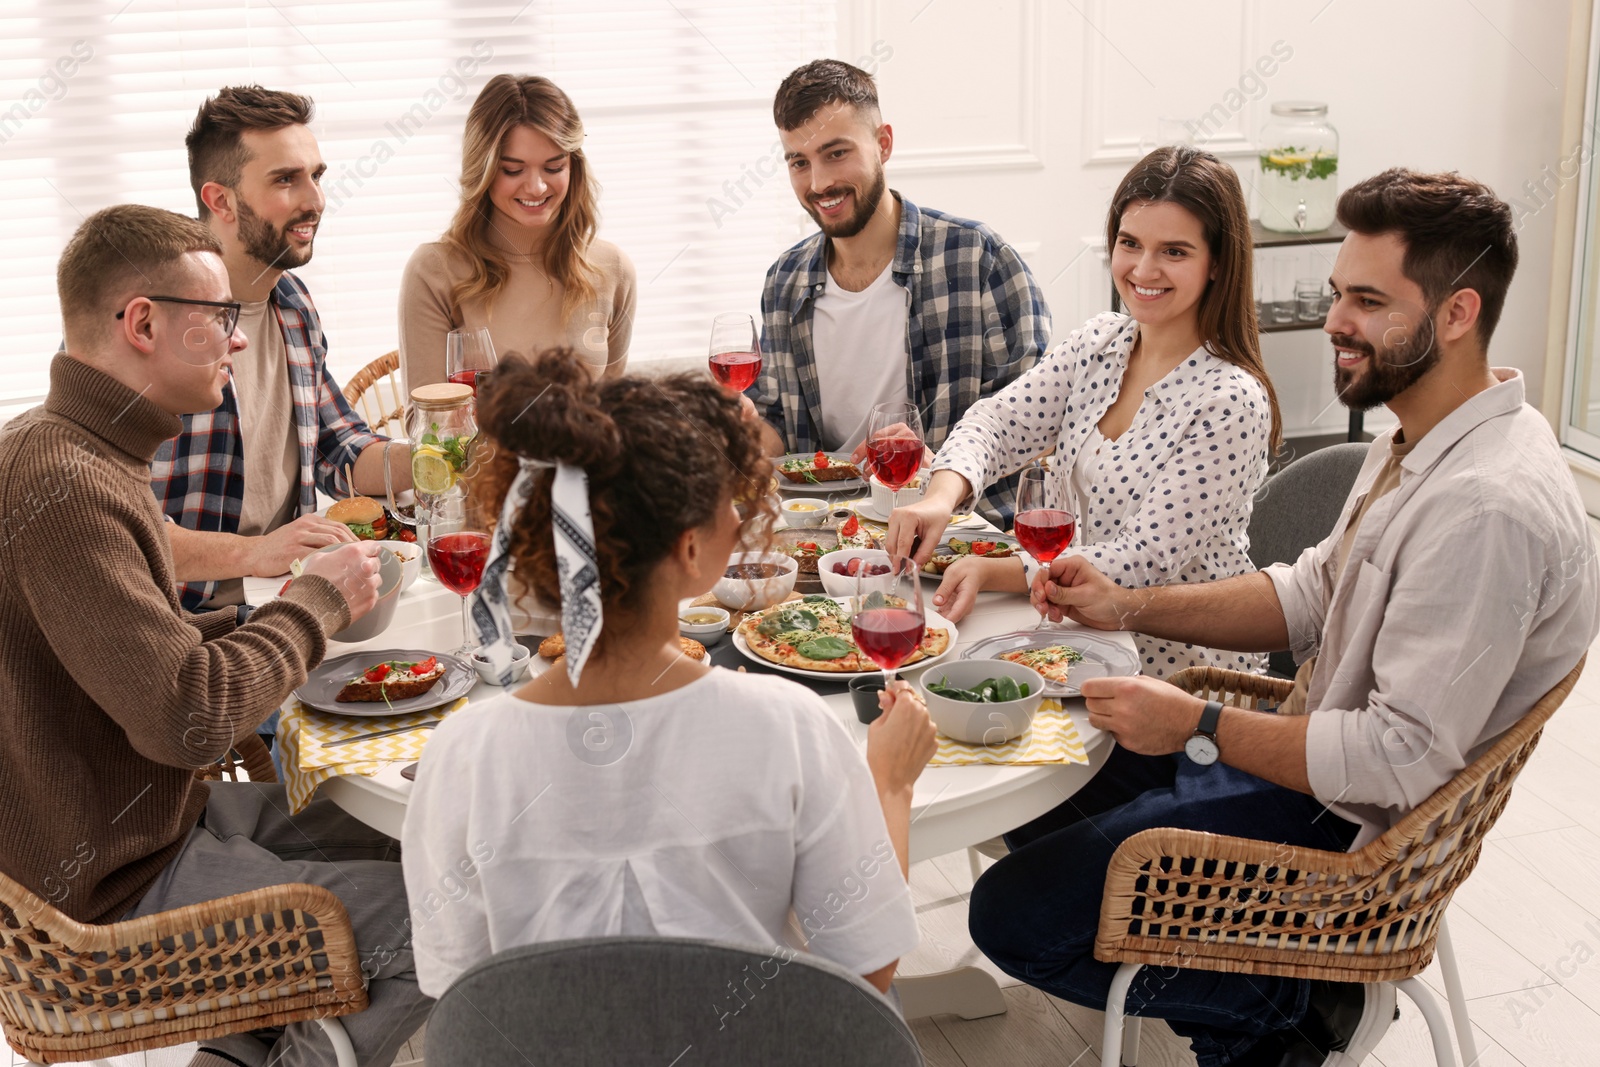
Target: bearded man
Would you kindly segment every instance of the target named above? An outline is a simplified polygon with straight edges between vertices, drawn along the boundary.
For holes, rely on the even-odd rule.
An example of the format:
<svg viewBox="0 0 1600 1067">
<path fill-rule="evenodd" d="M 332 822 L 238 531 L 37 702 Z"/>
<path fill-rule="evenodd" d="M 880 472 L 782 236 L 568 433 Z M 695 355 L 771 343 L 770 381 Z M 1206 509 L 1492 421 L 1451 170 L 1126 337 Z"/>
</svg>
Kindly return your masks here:
<svg viewBox="0 0 1600 1067">
<path fill-rule="evenodd" d="M 862 457 L 868 420 L 876 404 L 912 402 L 920 410 L 927 445 L 936 451 L 971 404 L 1004 388 L 1032 366 L 1048 344 L 1051 320 L 1042 292 L 1018 253 L 984 224 L 917 206 L 886 186 L 884 167 L 893 150 L 893 129 L 882 121 L 875 84 L 867 72 L 838 60 L 816 60 L 788 74 L 776 93 L 774 112 L 792 188 L 820 231 L 786 250 L 767 273 L 763 294 L 763 373 L 746 394 L 772 431 L 765 435 L 771 452 L 845 451 Z M 1018 474 L 991 485 L 979 502 L 979 510 L 1005 528 L 1011 524 Z"/>
<path fill-rule="evenodd" d="M 183 416 L 183 432 L 160 447 L 152 464 L 152 488 L 170 522 L 170 542 L 183 605 L 189 611 L 244 604 L 242 577 L 284 575 L 292 561 L 329 544 L 354 539 L 347 526 L 316 516 L 316 490 L 335 496 L 350 495 L 344 468 L 353 466 L 354 492 L 382 495 L 387 452 L 396 490 L 411 488 L 407 449 L 391 449 L 350 408 L 326 367 L 327 345 L 314 304 L 304 283 L 289 271 L 310 261 L 325 202 L 319 181 L 327 169 L 310 128 L 314 104 L 305 96 L 253 86 L 227 87 L 202 105 L 185 141 L 199 218 L 219 240 L 246 347 L 237 353 L 221 405 L 212 411 Z M 201 324 L 208 309 L 193 307 L 186 313 Z"/>
</svg>

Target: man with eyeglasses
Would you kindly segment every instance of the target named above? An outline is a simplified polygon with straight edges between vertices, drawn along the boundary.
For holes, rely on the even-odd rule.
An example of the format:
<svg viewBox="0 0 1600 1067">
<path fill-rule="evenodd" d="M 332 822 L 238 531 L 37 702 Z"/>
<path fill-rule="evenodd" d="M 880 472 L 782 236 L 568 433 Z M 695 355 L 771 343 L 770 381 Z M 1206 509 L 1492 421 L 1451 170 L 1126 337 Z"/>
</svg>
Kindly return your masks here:
<svg viewBox="0 0 1600 1067">
<path fill-rule="evenodd" d="M 207 783 L 196 777 L 275 711 L 326 654 L 330 637 L 373 608 L 378 590 L 377 545 L 353 543 L 311 558 L 284 593 L 240 623 L 234 610 L 186 613 L 179 604 L 168 540 L 172 530 L 148 489 L 148 464 L 159 446 L 179 432 L 181 415 L 217 409 L 243 345 L 217 238 L 195 219 L 139 204 L 105 208 L 86 219 L 64 249 L 57 271 L 66 344 L 51 365 L 48 398 L 0 429 L 0 870 L 73 920 L 101 926 L 275 885 L 310 882 L 334 893 L 346 908 L 368 982 L 369 1008 L 341 1020 L 362 1064 L 387 1064 L 424 1018 L 431 1002 L 419 991 L 404 930 L 409 913 L 397 844 L 323 799 L 290 816 L 283 786 L 250 781 Z M 206 1039 L 190 1067 L 333 1067 L 333 1046 L 315 1021 Z"/>
<path fill-rule="evenodd" d="M 233 374 L 217 409 L 185 417 L 183 433 L 161 447 L 152 466 L 152 488 L 173 523 L 172 548 L 184 606 L 190 610 L 244 604 L 243 577 L 283 575 L 293 561 L 327 545 L 354 539 L 347 526 L 317 516 L 316 490 L 341 498 L 353 491 L 344 469 L 353 468 L 354 492 L 384 496 L 386 458 L 395 492 L 411 488 L 407 449 L 391 449 L 351 410 L 326 367 L 326 341 L 310 293 L 290 270 L 308 263 L 325 202 L 319 184 L 325 167 L 308 125 L 314 104 L 298 94 L 247 86 L 225 88 L 201 107 L 186 140 L 199 218 L 219 238 L 235 304 L 212 309 L 218 318 L 231 316 L 248 345 L 233 357 Z M 189 307 L 192 320 L 207 314 L 203 305 Z"/>
</svg>

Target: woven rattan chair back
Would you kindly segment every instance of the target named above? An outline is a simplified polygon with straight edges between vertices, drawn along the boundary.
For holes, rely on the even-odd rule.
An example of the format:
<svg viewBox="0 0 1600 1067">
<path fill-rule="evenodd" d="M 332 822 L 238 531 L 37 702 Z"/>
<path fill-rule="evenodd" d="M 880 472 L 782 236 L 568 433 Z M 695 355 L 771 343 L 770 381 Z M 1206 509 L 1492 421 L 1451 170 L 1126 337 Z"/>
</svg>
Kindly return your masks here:
<svg viewBox="0 0 1600 1067">
<path fill-rule="evenodd" d="M 1101 960 L 1351 982 L 1397 981 L 1421 972 L 1433 958 L 1439 923 L 1454 892 L 1477 863 L 1485 836 L 1505 807 L 1513 783 L 1538 741 L 1544 724 L 1569 694 L 1584 667 L 1583 660 L 1483 754 L 1382 835 L 1354 853 L 1336 853 L 1175 829 L 1152 829 L 1133 836 L 1117 848 L 1108 873 L 1094 956 Z M 1283 699 L 1292 683 L 1208 668 L 1182 671 L 1170 681 L 1201 696 L 1248 708 Z"/>
<path fill-rule="evenodd" d="M 347 912 L 331 891 L 307 884 L 280 885 L 104 926 L 80 924 L 4 875 L 0 875 L 0 1023 L 13 1050 L 38 1064 L 104 1058 L 305 1020 L 343 1015 L 364 1009 L 368 1001 Z"/>
<path fill-rule="evenodd" d="M 373 432 L 392 437 L 404 437 L 404 410 L 405 400 L 399 370 L 399 351 L 392 351 L 371 362 L 349 380 L 344 389 L 344 395 L 347 402 L 363 419 Z"/>
</svg>

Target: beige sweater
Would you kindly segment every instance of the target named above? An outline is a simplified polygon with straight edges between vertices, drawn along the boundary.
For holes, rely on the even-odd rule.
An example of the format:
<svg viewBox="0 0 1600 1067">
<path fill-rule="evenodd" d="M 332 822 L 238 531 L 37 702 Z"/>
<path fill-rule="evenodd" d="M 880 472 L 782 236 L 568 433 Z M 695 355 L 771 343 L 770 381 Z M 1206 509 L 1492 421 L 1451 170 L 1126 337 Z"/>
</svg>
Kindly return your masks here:
<svg viewBox="0 0 1600 1067">
<path fill-rule="evenodd" d="M 560 312 L 565 288 L 524 255 L 509 255 L 510 277 L 491 305 L 480 298 L 467 301 L 458 314 L 452 311 L 451 291 L 468 273 L 467 261 L 439 241 L 422 245 L 414 252 L 403 274 L 399 302 L 399 344 L 406 391 L 445 380 L 445 337 L 451 329 L 488 326 L 498 355 L 515 351 L 529 356 L 559 344 L 573 348 L 597 377 L 622 375 L 626 366 L 636 304 L 636 279 L 633 264 L 617 246 L 598 239 L 590 247 L 590 260 L 599 271 L 596 301 L 565 319 Z"/>
<path fill-rule="evenodd" d="M 240 628 L 232 610 L 190 616 L 180 612 L 164 520 L 149 486 L 149 464 L 159 444 L 182 430 L 180 420 L 88 364 L 63 354 L 54 358 L 48 399 L 0 429 L 0 845 L 0 870 L 79 921 L 112 922 L 138 901 L 161 870 L 176 857 L 205 806 L 209 788 L 194 775 L 271 714 L 325 654 L 325 636 L 348 623 L 348 607 L 333 584 L 321 578 L 297 579 L 284 596 L 261 608 Z"/>
</svg>

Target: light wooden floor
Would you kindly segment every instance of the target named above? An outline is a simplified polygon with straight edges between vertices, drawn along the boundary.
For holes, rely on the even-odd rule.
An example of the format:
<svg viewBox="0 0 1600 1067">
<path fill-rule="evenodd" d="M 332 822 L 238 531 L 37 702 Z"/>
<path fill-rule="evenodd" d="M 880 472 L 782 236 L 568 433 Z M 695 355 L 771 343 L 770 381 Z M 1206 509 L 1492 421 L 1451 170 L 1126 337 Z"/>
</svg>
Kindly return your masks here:
<svg viewBox="0 0 1600 1067">
<path fill-rule="evenodd" d="M 1478 868 L 1458 892 L 1449 916 L 1484 1067 L 1589 1067 L 1600 1062 L 1600 891 L 1600 683 L 1600 645 L 1597 641 L 1589 669 L 1566 704 L 1556 713 L 1487 843 Z M 912 1024 L 930 1067 L 1099 1067 L 1101 1013 L 1051 998 L 997 973 L 1010 1007 L 1005 1015 L 969 1022 L 948 1016 Z M 989 967 L 966 933 L 967 897 L 972 880 L 964 853 L 914 865 L 912 881 L 923 945 L 902 963 L 904 973 L 921 973 L 960 964 Z M 1369 1062 L 1387 1067 L 1419 1067 L 1434 1063 L 1425 1025 L 1416 1010 L 1401 996 L 1402 1015 Z M 1186 1044 L 1158 1021 L 1145 1024 L 1142 1067 L 1194 1064 Z M 121 1067 L 183 1067 L 193 1047 L 187 1046 L 114 1060 Z M 421 1063 L 421 1035 L 402 1052 L 396 1064 Z M 1444 992 L 1435 964 L 1422 977 L 1443 1001 Z"/>
</svg>

